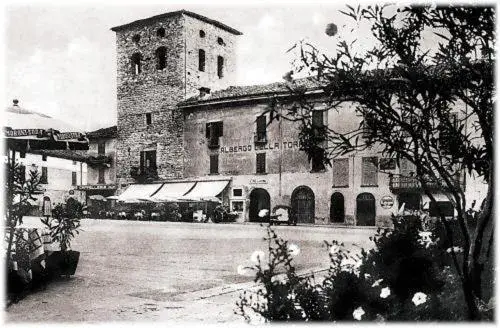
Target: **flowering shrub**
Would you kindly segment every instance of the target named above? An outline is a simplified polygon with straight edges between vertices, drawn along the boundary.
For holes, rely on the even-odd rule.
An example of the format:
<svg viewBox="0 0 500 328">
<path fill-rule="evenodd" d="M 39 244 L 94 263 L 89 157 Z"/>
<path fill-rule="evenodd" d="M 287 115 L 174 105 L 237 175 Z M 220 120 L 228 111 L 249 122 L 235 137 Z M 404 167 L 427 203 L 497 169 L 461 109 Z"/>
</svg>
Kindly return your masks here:
<svg viewBox="0 0 500 328">
<path fill-rule="evenodd" d="M 448 245 L 441 225 L 425 216 L 393 218 L 394 229 L 379 229 L 372 239 L 376 246 L 368 251 L 351 251 L 338 241 L 325 242 L 330 258 L 330 266 L 327 273 L 321 276 L 300 276 L 295 269 L 293 258 L 300 255 L 299 245 L 291 244 L 277 236 L 271 227 L 267 227 L 268 255 L 261 251 L 254 252 L 251 257 L 253 266 L 247 267 L 239 266 L 238 273 L 246 275 L 254 274 L 258 289 L 244 291 L 238 300 L 236 312 L 250 322 L 260 321 L 379 321 L 428 320 L 466 320 L 466 306 L 460 286 L 460 281 L 451 262 L 451 249 L 458 250 L 457 246 Z M 459 253 L 455 252 L 456 256 L 464 256 Z M 484 319 L 491 319 L 491 314 Z"/>
</svg>

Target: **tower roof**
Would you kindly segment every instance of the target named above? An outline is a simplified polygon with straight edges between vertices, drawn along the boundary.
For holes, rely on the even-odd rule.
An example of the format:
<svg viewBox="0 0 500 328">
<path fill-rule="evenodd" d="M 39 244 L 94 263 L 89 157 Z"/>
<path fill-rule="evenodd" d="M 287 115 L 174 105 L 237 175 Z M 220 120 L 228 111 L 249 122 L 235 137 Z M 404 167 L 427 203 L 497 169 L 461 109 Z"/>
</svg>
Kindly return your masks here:
<svg viewBox="0 0 500 328">
<path fill-rule="evenodd" d="M 133 22 L 111 28 L 112 31 L 116 32 L 129 27 L 138 25 L 147 24 L 151 22 L 159 19 L 181 15 L 186 15 L 205 22 L 211 24 L 224 30 L 235 35 L 241 35 L 243 33 L 220 22 L 198 14 L 189 11 L 183 10 L 178 10 L 180 11 L 175 11 L 162 14 L 154 16 L 144 19 L 133 21 Z"/>
</svg>

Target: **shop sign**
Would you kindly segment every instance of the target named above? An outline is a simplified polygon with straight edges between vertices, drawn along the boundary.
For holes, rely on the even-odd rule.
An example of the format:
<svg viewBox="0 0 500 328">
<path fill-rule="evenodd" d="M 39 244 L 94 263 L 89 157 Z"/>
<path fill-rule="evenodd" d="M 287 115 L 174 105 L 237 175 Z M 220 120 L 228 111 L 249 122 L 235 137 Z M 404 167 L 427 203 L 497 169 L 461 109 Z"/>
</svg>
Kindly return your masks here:
<svg viewBox="0 0 500 328">
<path fill-rule="evenodd" d="M 268 183 L 266 179 L 251 179 L 250 182 L 250 184 L 266 184 Z"/>
<path fill-rule="evenodd" d="M 112 184 L 108 184 L 110 185 L 84 185 L 76 186 L 76 189 L 79 190 L 112 190 L 116 189 L 116 185 Z"/>
<path fill-rule="evenodd" d="M 393 197 L 389 196 L 385 196 L 381 198 L 380 203 L 381 207 L 385 209 L 389 209 L 393 207 L 394 203 L 394 201 Z"/>
<path fill-rule="evenodd" d="M 5 136 L 8 137 L 21 137 L 35 135 L 40 135 L 44 133 L 44 130 L 42 129 L 14 129 L 10 130 L 5 130 Z"/>
<path fill-rule="evenodd" d="M 74 195 L 75 191 L 74 193 L 74 190 L 69 190 L 69 194 L 72 195 Z"/>
<path fill-rule="evenodd" d="M 272 142 L 270 141 L 262 145 L 255 145 L 253 148 L 251 144 L 244 145 L 223 146 L 219 149 L 220 153 L 229 154 L 241 152 L 246 152 L 254 150 L 258 151 L 263 150 L 268 150 L 291 149 L 296 149 L 300 148 L 300 141 L 285 141 L 281 143 L 277 142 Z"/>
</svg>

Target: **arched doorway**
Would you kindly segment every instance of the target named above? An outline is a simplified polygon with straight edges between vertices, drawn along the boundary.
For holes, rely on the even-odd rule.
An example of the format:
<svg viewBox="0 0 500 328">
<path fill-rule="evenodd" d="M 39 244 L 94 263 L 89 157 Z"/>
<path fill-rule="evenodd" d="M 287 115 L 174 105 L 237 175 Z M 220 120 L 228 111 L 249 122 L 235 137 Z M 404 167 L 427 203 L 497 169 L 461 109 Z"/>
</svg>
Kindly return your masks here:
<svg viewBox="0 0 500 328">
<path fill-rule="evenodd" d="M 356 215 L 357 225 L 362 226 L 375 226 L 375 219 L 376 215 L 375 208 L 375 200 L 374 196 L 370 193 L 362 193 L 357 196 L 356 203 Z"/>
<path fill-rule="evenodd" d="M 249 217 L 249 221 L 254 222 L 260 222 L 265 221 L 258 216 L 260 210 L 264 209 L 271 210 L 270 200 L 270 196 L 268 192 L 264 189 L 260 188 L 255 188 L 257 189 L 252 190 L 250 194 Z"/>
<path fill-rule="evenodd" d="M 314 223 L 315 211 L 315 198 L 314 193 L 309 187 L 305 186 L 301 186 L 296 188 L 292 194 L 291 200 L 292 206 L 292 210 L 295 216 L 298 223 Z"/>
<path fill-rule="evenodd" d="M 330 222 L 344 222 L 345 220 L 345 215 L 344 196 L 339 192 L 335 192 L 331 197 L 330 218 Z"/>
</svg>

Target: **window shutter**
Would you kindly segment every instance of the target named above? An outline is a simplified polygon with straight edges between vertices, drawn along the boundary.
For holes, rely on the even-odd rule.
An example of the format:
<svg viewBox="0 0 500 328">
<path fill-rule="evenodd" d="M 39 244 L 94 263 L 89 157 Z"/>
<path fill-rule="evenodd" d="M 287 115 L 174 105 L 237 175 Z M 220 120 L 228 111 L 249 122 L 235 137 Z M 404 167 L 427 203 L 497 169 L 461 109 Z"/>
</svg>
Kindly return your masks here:
<svg viewBox="0 0 500 328">
<path fill-rule="evenodd" d="M 323 116 L 324 112 L 322 111 L 317 110 L 312 112 L 312 126 L 315 127 L 323 127 L 324 125 L 324 121 Z"/>
<path fill-rule="evenodd" d="M 343 158 L 339 159 L 336 159 L 332 160 L 333 182 L 333 186 L 336 187 L 348 187 L 349 185 L 349 159 L 347 158 Z"/>
<path fill-rule="evenodd" d="M 219 159 L 217 154 L 213 155 L 210 155 L 210 174 L 217 174 L 219 173 L 218 162 Z"/>
<path fill-rule="evenodd" d="M 257 117 L 257 132 L 258 134 L 262 134 L 266 132 L 266 116 L 264 115 Z"/>
<path fill-rule="evenodd" d="M 264 173 L 266 172 L 265 153 L 258 153 L 256 156 L 256 172 L 259 173 Z"/>
<path fill-rule="evenodd" d="M 216 123 L 218 123 L 218 129 L 219 137 L 222 137 L 223 135 L 223 122 L 221 121 Z"/>
<path fill-rule="evenodd" d="M 72 172 L 72 184 L 73 186 L 77 185 L 77 172 Z"/>
<path fill-rule="evenodd" d="M 363 157 L 362 160 L 362 186 L 377 186 L 378 184 L 378 158 L 376 157 Z"/>
<path fill-rule="evenodd" d="M 145 164 L 145 153 L 146 152 L 142 151 L 140 153 L 140 171 L 143 172 L 144 172 Z"/>
</svg>

